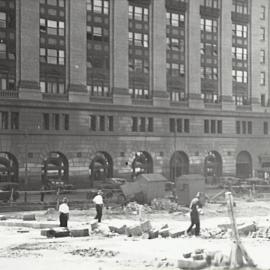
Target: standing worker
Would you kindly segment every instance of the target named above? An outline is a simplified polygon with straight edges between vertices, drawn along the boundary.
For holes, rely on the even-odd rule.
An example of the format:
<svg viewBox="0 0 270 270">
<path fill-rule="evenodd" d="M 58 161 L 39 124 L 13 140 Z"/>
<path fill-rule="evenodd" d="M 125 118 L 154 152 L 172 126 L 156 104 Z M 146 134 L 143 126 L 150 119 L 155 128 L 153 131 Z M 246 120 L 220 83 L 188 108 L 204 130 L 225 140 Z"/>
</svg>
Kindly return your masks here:
<svg viewBox="0 0 270 270">
<path fill-rule="evenodd" d="M 61 204 L 60 203 L 59 209 L 59 213 L 60 213 L 59 217 L 60 223 L 60 227 L 67 227 L 69 216 L 69 210 L 68 201 L 66 197 L 64 197 Z"/>
<path fill-rule="evenodd" d="M 201 193 L 199 192 L 198 192 L 195 197 L 196 198 L 193 198 L 190 204 L 190 214 L 191 224 L 187 231 L 187 232 L 189 235 L 191 231 L 194 225 L 195 225 L 195 236 L 199 236 L 200 232 L 200 219 L 199 215 L 201 211 L 202 205 L 201 200 L 200 202 L 201 197 Z"/>
<path fill-rule="evenodd" d="M 97 219 L 100 224 L 102 216 L 103 202 L 103 196 L 102 198 L 103 193 L 100 189 L 97 193 L 98 194 L 94 197 L 93 201 L 95 204 L 96 210 L 96 214 L 95 219 Z"/>
</svg>

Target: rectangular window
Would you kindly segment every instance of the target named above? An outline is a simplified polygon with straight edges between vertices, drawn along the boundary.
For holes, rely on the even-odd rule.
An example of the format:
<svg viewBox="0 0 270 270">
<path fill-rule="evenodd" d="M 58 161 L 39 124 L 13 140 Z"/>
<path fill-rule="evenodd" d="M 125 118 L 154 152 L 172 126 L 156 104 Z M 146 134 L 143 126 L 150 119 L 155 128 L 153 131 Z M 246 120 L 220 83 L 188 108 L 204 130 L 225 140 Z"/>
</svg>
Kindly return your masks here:
<svg viewBox="0 0 270 270">
<path fill-rule="evenodd" d="M 261 48 L 260 53 L 260 63 L 263 64 L 265 63 L 265 50 L 262 50 Z"/>
<path fill-rule="evenodd" d="M 63 114 L 63 129 L 65 130 L 69 130 L 69 114 Z"/>
<path fill-rule="evenodd" d="M 6 17 L 7 17 L 5 12 L 2 12 L 1 10 L 0 15 L 0 28 L 6 28 Z"/>
<path fill-rule="evenodd" d="M 9 124 L 8 121 L 8 112 L 0 112 L 1 120 L 1 129 L 8 129 Z"/>
<path fill-rule="evenodd" d="M 99 130 L 101 131 L 105 131 L 105 116 L 99 116 Z"/>
<path fill-rule="evenodd" d="M 222 134 L 222 122 L 223 121 L 219 120 L 217 122 L 217 132 L 218 134 Z"/>
<path fill-rule="evenodd" d="M 132 117 L 132 130 L 133 132 L 137 132 L 138 128 L 138 118 L 136 117 Z"/>
<path fill-rule="evenodd" d="M 260 14 L 260 18 L 261 20 L 265 20 L 265 14 L 266 10 L 265 6 L 261 6 Z"/>
<path fill-rule="evenodd" d="M 268 122 L 264 122 L 263 125 L 263 129 L 264 135 L 268 135 Z"/>
<path fill-rule="evenodd" d="M 236 133 L 239 134 L 241 133 L 241 122 L 240 121 L 236 121 Z"/>
<path fill-rule="evenodd" d="M 10 125 L 11 129 L 17 129 L 15 130 L 19 129 L 19 113 L 17 112 L 11 112 L 11 120 Z"/>
<path fill-rule="evenodd" d="M 91 131 L 96 131 L 96 116 L 95 115 L 91 115 L 90 118 L 90 127 L 89 127 Z"/>
<path fill-rule="evenodd" d="M 216 121 L 215 120 L 211 120 L 211 133 L 214 134 L 216 133 Z"/>
<path fill-rule="evenodd" d="M 266 105 L 265 94 L 261 94 L 261 106 L 265 107 Z"/>
<path fill-rule="evenodd" d="M 154 129 L 153 124 L 153 119 L 154 118 L 150 117 L 148 119 L 148 132 L 153 132 Z"/>
<path fill-rule="evenodd" d="M 264 86 L 265 84 L 265 72 L 261 72 L 260 75 L 260 85 Z"/>
<path fill-rule="evenodd" d="M 174 118 L 170 118 L 170 132 L 174 132 L 173 133 L 176 131 L 175 128 L 175 119 Z"/>
<path fill-rule="evenodd" d="M 59 114 L 54 114 L 56 113 L 52 114 L 52 120 L 53 126 L 55 130 L 59 130 L 60 128 L 60 118 Z"/>
<path fill-rule="evenodd" d="M 110 131 L 114 131 L 114 121 L 112 120 L 114 120 L 113 117 L 114 116 L 108 116 L 108 130 Z"/>
<path fill-rule="evenodd" d="M 264 27 L 260 27 L 260 40 L 263 41 L 265 40 L 265 28 Z"/>
<path fill-rule="evenodd" d="M 50 117 L 48 113 L 43 113 L 43 129 L 45 130 L 49 130 L 50 128 Z"/>
<path fill-rule="evenodd" d="M 190 123 L 189 119 L 184 119 L 184 131 L 185 133 L 189 133 L 190 129 Z"/>
<path fill-rule="evenodd" d="M 139 123 L 139 131 L 141 132 L 145 132 L 146 128 L 146 123 L 145 119 L 146 121 L 145 117 L 140 117 L 139 120 L 140 120 Z"/>
<path fill-rule="evenodd" d="M 177 119 L 177 132 L 181 133 L 182 131 L 182 119 Z"/>
<path fill-rule="evenodd" d="M 246 121 L 242 121 L 242 134 L 246 134 L 247 133 L 246 130 Z"/>
<path fill-rule="evenodd" d="M 248 121 L 248 134 L 252 134 L 252 122 L 250 121 Z"/>
<path fill-rule="evenodd" d="M 204 120 L 204 133 L 207 133 L 205 134 L 209 133 L 209 120 Z"/>
</svg>

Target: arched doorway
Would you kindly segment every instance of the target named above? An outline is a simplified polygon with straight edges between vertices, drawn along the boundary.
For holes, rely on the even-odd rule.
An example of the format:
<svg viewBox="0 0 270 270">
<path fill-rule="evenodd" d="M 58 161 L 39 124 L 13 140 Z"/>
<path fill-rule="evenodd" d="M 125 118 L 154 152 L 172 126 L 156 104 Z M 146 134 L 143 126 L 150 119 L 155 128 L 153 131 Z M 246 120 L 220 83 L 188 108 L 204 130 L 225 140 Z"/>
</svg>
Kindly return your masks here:
<svg viewBox="0 0 270 270">
<path fill-rule="evenodd" d="M 0 182 L 18 182 L 19 180 L 19 169 L 18 162 L 15 156 L 12 154 L 8 152 L 0 152 Z"/>
<path fill-rule="evenodd" d="M 95 181 L 98 180 L 103 181 L 107 178 L 109 178 L 113 177 L 113 161 L 111 157 L 108 153 L 104 152 L 97 152 L 91 162 L 89 168 L 89 176 L 91 181 Z"/>
<path fill-rule="evenodd" d="M 182 175 L 190 173 L 189 172 L 189 159 L 185 152 L 180 151 L 176 151 L 172 156 L 170 162 L 170 179 L 173 180 Z"/>
<path fill-rule="evenodd" d="M 222 174 L 222 160 L 221 156 L 218 152 L 214 151 L 210 151 L 206 157 L 204 163 L 204 172 L 206 183 L 210 183 L 211 184 L 217 183 L 219 179 Z"/>
<path fill-rule="evenodd" d="M 135 154 L 135 157 L 132 163 L 132 172 L 133 170 L 132 176 L 135 177 L 140 174 L 145 173 L 152 173 L 153 171 L 153 163 L 151 155 L 147 152 L 143 151 L 140 151 Z"/>
<path fill-rule="evenodd" d="M 242 151 L 237 155 L 236 164 L 236 176 L 240 178 L 247 178 L 252 176 L 252 159 L 250 153 L 246 151 Z"/>
<path fill-rule="evenodd" d="M 69 167 L 68 160 L 65 156 L 65 155 L 59 152 L 50 152 L 47 158 L 43 161 L 42 168 L 42 175 L 41 173 L 42 179 L 42 184 L 45 186 L 54 185 L 59 185 L 68 183 L 69 177 Z"/>
</svg>

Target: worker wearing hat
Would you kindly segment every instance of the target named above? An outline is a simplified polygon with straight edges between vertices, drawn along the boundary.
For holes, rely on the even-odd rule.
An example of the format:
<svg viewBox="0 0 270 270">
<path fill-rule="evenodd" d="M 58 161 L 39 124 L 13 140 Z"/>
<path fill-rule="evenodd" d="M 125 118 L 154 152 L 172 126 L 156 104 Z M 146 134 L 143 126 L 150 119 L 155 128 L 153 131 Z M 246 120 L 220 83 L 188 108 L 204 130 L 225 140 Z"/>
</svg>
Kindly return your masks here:
<svg viewBox="0 0 270 270">
<path fill-rule="evenodd" d="M 96 214 L 95 219 L 97 219 L 100 224 L 102 216 L 103 202 L 103 196 L 102 198 L 103 193 L 100 189 L 97 193 L 97 195 L 93 198 L 93 202 L 95 203 L 96 210 Z"/>
<path fill-rule="evenodd" d="M 189 235 L 191 231 L 194 225 L 195 225 L 195 236 L 199 236 L 200 232 L 200 219 L 199 215 L 201 211 L 202 205 L 201 200 L 200 202 L 201 196 L 201 192 L 198 192 L 195 197 L 196 198 L 193 198 L 190 204 L 190 214 L 191 224 L 187 231 L 187 232 Z"/>
</svg>

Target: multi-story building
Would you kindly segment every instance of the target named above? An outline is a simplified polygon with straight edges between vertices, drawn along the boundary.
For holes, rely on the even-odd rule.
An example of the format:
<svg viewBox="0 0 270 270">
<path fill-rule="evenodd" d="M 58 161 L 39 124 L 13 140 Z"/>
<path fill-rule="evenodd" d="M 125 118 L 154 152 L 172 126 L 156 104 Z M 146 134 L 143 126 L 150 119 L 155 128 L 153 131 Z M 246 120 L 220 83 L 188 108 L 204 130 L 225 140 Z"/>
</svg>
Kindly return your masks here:
<svg viewBox="0 0 270 270">
<path fill-rule="evenodd" d="M 270 128 L 269 85 L 270 73 L 269 52 L 270 1 L 265 0 L 61 0 L 0 0 L 0 180 L 19 181 L 26 184 L 40 184 L 40 177 L 53 173 L 76 184 L 89 183 L 89 179 L 100 179 L 106 177 L 133 177 L 139 173 L 161 173 L 170 179 L 186 173 L 200 173 L 206 176 L 207 181 L 222 175 L 251 176 L 256 170 L 270 167 Z"/>
</svg>

